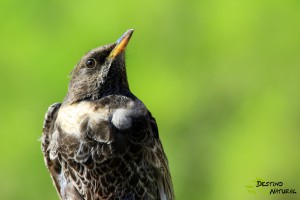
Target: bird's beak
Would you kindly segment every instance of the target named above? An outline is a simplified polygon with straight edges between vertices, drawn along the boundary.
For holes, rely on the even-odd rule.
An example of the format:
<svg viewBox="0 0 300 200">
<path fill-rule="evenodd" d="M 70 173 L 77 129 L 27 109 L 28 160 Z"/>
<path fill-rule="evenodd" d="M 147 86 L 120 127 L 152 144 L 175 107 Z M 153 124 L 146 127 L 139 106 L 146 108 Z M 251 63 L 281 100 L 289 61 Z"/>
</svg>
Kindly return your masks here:
<svg viewBox="0 0 300 200">
<path fill-rule="evenodd" d="M 128 43 L 134 31 L 134 29 L 130 29 L 128 30 L 117 40 L 115 48 L 113 49 L 107 58 L 109 59 L 113 59 L 117 57 L 121 52 L 125 50 Z"/>
</svg>

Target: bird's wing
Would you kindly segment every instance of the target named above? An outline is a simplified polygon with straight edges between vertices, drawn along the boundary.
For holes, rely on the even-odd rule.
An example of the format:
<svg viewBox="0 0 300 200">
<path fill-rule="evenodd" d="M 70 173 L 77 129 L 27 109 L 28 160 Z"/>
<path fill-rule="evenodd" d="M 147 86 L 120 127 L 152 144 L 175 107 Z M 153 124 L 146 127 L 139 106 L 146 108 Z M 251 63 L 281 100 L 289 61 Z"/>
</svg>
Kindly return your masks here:
<svg viewBox="0 0 300 200">
<path fill-rule="evenodd" d="M 154 145 L 150 148 L 146 149 L 146 160 L 156 168 L 157 168 L 157 184 L 159 188 L 159 192 L 160 198 L 162 200 L 174 200 L 175 198 L 174 194 L 172 181 L 169 169 L 168 162 L 167 158 L 165 154 L 161 143 L 159 138 L 158 129 L 155 119 L 155 117 L 154 119 L 149 111 L 149 119 L 151 128 L 151 132 L 154 138 Z"/>
<path fill-rule="evenodd" d="M 58 158 L 52 159 L 50 159 L 50 157 L 51 151 L 49 147 L 51 142 L 54 130 L 54 126 L 56 119 L 58 111 L 61 105 L 61 103 L 55 103 L 50 106 L 49 106 L 48 110 L 45 115 L 43 129 L 43 134 L 41 139 L 42 143 L 42 150 L 44 157 L 44 161 L 49 171 L 55 187 L 58 193 L 61 200 L 62 200 L 62 197 L 60 193 L 60 183 L 59 185 L 60 180 L 61 164 Z"/>
</svg>

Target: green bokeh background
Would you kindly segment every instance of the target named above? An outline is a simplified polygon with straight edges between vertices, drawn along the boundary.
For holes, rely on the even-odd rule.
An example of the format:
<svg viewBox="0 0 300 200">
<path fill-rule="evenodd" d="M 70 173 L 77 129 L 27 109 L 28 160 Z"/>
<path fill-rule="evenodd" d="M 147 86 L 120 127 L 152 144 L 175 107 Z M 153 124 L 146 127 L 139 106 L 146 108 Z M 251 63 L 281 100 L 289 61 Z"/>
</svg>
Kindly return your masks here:
<svg viewBox="0 0 300 200">
<path fill-rule="evenodd" d="M 227 199 L 299 199 L 300 187 L 300 111 L 300 11 L 300 1 L 296 0 L 164 0 L 141 1 L 133 0 L 98 1 L 18 0 L 2 0 L 0 4 L 0 65 L 1 69 L 0 130 L 1 135 L 0 144 L 1 161 L 0 166 L 0 200 L 17 200 L 21 199 L 36 200 L 53 200 L 58 199 L 43 161 L 39 141 L 45 111 L 50 104 L 61 101 L 66 93 L 69 73 L 83 54 L 92 48 L 115 41 L 127 29 L 134 28 L 135 32 L 128 47 L 127 56 L 127 70 L 131 89 L 147 106 L 156 118 L 159 126 L 160 136 L 169 159 L 177 200 L 187 199 L 191 200 L 206 199 L 222 200 Z M 254 187 L 254 194 L 244 186 L 254 186 L 257 178 L 269 181 L 282 181 L 285 188 L 294 188 L 299 193 L 292 195 L 269 195 Z"/>
</svg>

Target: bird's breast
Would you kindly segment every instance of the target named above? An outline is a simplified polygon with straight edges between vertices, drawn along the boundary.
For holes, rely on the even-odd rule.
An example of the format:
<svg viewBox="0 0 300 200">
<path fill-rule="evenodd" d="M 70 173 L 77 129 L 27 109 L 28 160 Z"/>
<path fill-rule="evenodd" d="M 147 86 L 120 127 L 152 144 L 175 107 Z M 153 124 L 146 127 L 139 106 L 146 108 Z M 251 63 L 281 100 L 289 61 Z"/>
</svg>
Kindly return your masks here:
<svg viewBox="0 0 300 200">
<path fill-rule="evenodd" d="M 57 118 L 57 123 L 62 131 L 66 134 L 75 136 L 79 137 L 82 133 L 82 127 L 87 123 L 91 126 L 92 129 L 96 129 L 98 125 L 103 123 L 112 125 L 120 130 L 124 130 L 129 129 L 132 125 L 132 118 L 143 116 L 147 114 L 147 110 L 143 103 L 139 101 L 135 101 L 131 100 L 125 104 L 121 104 L 117 106 L 114 103 L 113 107 L 111 104 L 104 104 L 86 101 L 80 102 L 75 104 L 62 106 L 59 111 Z"/>
<path fill-rule="evenodd" d="M 66 134 L 80 137 L 82 127 L 87 120 L 95 121 L 99 123 L 103 122 L 104 121 L 108 121 L 110 116 L 110 113 L 108 108 L 98 109 L 100 108 L 94 109 L 98 106 L 90 102 L 80 102 L 80 103 L 69 105 L 63 106 L 59 111 L 57 118 L 57 123 L 62 131 Z"/>
</svg>

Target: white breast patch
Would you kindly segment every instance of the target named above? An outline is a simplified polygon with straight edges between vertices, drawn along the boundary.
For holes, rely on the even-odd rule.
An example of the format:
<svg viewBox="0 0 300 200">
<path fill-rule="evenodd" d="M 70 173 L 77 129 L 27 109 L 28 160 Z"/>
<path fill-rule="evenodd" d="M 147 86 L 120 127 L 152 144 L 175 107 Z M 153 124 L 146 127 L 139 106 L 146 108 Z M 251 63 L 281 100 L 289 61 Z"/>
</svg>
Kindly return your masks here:
<svg viewBox="0 0 300 200">
<path fill-rule="evenodd" d="M 114 113 L 112 118 L 112 122 L 118 129 L 123 130 L 130 128 L 132 124 L 132 120 L 131 111 L 130 109 L 117 109 Z"/>
<path fill-rule="evenodd" d="M 81 103 L 73 105 L 66 106 L 61 108 L 58 113 L 57 120 L 60 124 L 61 129 L 67 134 L 73 135 L 79 137 L 80 135 L 80 127 L 87 117 L 88 118 L 92 119 L 93 121 L 97 121 L 108 120 L 108 114 L 106 110 L 94 112 L 94 106 L 96 106 L 88 102 L 81 102 Z"/>
<path fill-rule="evenodd" d="M 81 102 L 77 104 L 62 106 L 58 112 L 57 121 L 64 133 L 72 135 L 79 137 L 81 133 L 80 132 L 80 128 L 83 122 L 89 117 L 89 123 L 97 124 L 102 121 L 109 121 L 110 118 L 114 126 L 121 130 L 129 129 L 132 125 L 132 118 L 142 116 L 147 114 L 147 110 L 143 103 L 139 101 L 132 101 L 125 108 L 109 109 L 109 107 L 94 109 L 96 105 L 91 102 Z"/>
<path fill-rule="evenodd" d="M 123 130 L 130 128 L 132 125 L 132 119 L 133 117 L 137 117 L 145 115 L 147 112 L 147 111 L 144 105 L 139 101 L 135 101 L 137 102 L 132 102 L 129 108 L 120 108 L 115 110 L 112 117 L 112 122 L 118 129 Z"/>
</svg>

